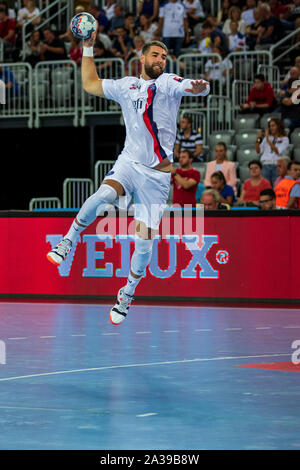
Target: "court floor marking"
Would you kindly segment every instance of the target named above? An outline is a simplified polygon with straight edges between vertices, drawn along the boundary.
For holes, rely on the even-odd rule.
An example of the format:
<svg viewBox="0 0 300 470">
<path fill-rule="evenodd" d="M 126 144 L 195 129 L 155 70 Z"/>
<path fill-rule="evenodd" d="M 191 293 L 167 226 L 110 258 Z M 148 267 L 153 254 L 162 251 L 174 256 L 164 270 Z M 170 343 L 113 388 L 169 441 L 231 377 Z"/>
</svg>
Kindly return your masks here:
<svg viewBox="0 0 300 470">
<path fill-rule="evenodd" d="M 21 379 L 25 379 L 37 377 L 57 375 L 75 373 L 96 371 L 117 369 L 126 368 L 142 367 L 153 366 L 168 365 L 181 364 L 202 362 L 219 361 L 232 360 L 243 359 L 266 358 L 278 357 L 285 356 L 291 356 L 291 354 L 283 353 L 277 353 L 275 354 L 252 355 L 246 356 L 226 356 L 210 358 L 203 358 L 187 359 L 172 361 L 168 361 L 147 363 L 127 364 L 119 365 L 105 366 L 94 368 L 76 369 L 70 370 L 58 371 L 27 375 L 10 377 L 4 378 L 0 378 L 0 382 L 16 380 Z"/>
</svg>

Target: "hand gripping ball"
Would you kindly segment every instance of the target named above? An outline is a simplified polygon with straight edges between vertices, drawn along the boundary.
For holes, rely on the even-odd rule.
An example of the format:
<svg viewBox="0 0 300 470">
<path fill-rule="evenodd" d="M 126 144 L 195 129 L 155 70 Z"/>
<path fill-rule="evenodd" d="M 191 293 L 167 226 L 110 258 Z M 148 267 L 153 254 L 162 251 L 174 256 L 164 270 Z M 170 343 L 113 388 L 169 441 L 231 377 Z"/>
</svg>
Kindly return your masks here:
<svg viewBox="0 0 300 470">
<path fill-rule="evenodd" d="M 95 18 L 90 14 L 86 12 L 83 12 L 76 15 L 72 18 L 70 27 L 73 34 L 78 38 L 85 40 L 90 38 L 92 33 L 97 30 L 97 22 Z"/>
</svg>

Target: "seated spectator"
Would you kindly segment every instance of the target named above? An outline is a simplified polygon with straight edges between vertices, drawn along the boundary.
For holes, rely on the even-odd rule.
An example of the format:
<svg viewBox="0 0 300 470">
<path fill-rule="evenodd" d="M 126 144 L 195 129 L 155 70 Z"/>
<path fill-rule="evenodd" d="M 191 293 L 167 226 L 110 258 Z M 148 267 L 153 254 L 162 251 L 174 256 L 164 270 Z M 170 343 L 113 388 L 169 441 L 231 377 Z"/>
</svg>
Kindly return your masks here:
<svg viewBox="0 0 300 470">
<path fill-rule="evenodd" d="M 241 108 L 242 112 L 251 113 L 260 113 L 258 114 L 271 113 L 275 108 L 277 103 L 275 98 L 274 91 L 269 82 L 265 81 L 265 77 L 261 74 L 257 74 L 254 78 L 254 85 L 251 89 L 246 103 L 241 104 Z"/>
<path fill-rule="evenodd" d="M 295 26 L 296 26 L 296 22 L 300 17 L 300 0 L 294 0 L 293 3 L 289 3 L 288 8 L 288 15 L 287 20 L 293 22 L 294 22 Z"/>
<path fill-rule="evenodd" d="M 180 54 L 183 41 L 188 45 L 190 41 L 190 37 L 187 17 L 184 5 L 177 0 L 170 0 L 161 5 L 159 12 L 158 30 L 157 34 L 162 37 L 162 41 L 168 48 L 173 50 L 173 55 L 177 58 Z"/>
<path fill-rule="evenodd" d="M 283 81 L 282 84 L 281 88 L 278 95 L 278 98 L 285 96 L 286 92 L 287 91 L 289 87 L 289 83 L 291 84 L 294 82 L 292 81 L 299 80 L 300 78 L 300 71 L 298 67 L 292 67 L 289 71 L 287 75 L 290 78 L 286 81 Z"/>
<path fill-rule="evenodd" d="M 12 19 L 16 20 L 16 13 L 14 8 L 9 8 L 9 6 L 12 6 L 12 2 L 10 0 L 10 5 L 7 4 L 9 3 L 5 0 L 1 0 L 0 3 L 0 7 L 3 6 L 1 7 L 7 8 L 7 14 L 10 19 Z"/>
<path fill-rule="evenodd" d="M 290 79 L 288 83 L 288 88 L 285 93 L 281 96 L 280 105 L 280 110 L 282 119 L 285 126 L 289 128 L 292 133 L 296 127 L 300 127 L 300 88 L 299 84 L 292 79 Z"/>
<path fill-rule="evenodd" d="M 156 39 L 158 39 L 158 27 L 156 23 L 151 23 L 150 18 L 150 17 L 145 14 L 141 14 L 139 18 L 139 35 L 143 37 L 146 43 Z"/>
<path fill-rule="evenodd" d="M 246 36 L 240 32 L 238 30 L 238 22 L 233 20 L 231 20 L 230 25 L 230 34 L 228 35 L 229 47 L 230 52 L 234 52 L 245 51 L 246 49 Z"/>
<path fill-rule="evenodd" d="M 28 20 L 32 20 L 31 23 L 33 27 L 38 26 L 41 22 L 40 12 L 39 8 L 36 7 L 35 3 L 36 2 L 32 0 L 28 0 L 26 3 L 26 7 L 25 5 L 24 8 L 19 9 L 18 13 L 17 14 L 17 27 L 21 29 L 24 23 L 28 21 Z"/>
<path fill-rule="evenodd" d="M 126 62 L 127 62 L 134 48 L 134 44 L 133 39 L 129 36 L 128 36 L 126 32 L 125 27 L 121 26 L 116 29 L 116 37 L 113 42 L 112 45 L 112 51 L 115 56 L 116 57 L 121 58 Z"/>
<path fill-rule="evenodd" d="M 276 196 L 274 191 L 271 187 L 266 189 L 262 190 L 260 194 L 259 204 L 259 208 L 262 210 L 276 210 Z"/>
<path fill-rule="evenodd" d="M 248 165 L 250 176 L 250 178 L 245 181 L 242 188 L 241 194 L 238 200 L 238 205 L 259 205 L 260 194 L 263 189 L 271 188 L 270 182 L 262 176 L 262 163 L 258 160 L 251 160 Z"/>
<path fill-rule="evenodd" d="M 229 10 L 229 13 L 228 18 L 225 22 L 222 30 L 225 35 L 229 35 L 231 31 L 230 30 L 230 22 L 235 20 L 238 24 L 238 32 L 242 33 L 244 35 L 246 31 L 247 26 L 245 22 L 241 17 L 241 9 L 235 6 L 231 6 Z"/>
<path fill-rule="evenodd" d="M 32 68 L 33 67 L 40 61 L 41 47 L 41 42 L 40 33 L 37 29 L 37 31 L 33 31 L 31 34 L 30 40 L 26 43 L 25 54 L 25 61 L 31 64 Z"/>
<path fill-rule="evenodd" d="M 208 189 L 202 192 L 201 203 L 204 207 L 204 210 L 226 210 L 230 209 L 230 206 L 221 202 L 219 192 L 213 189 Z"/>
<path fill-rule="evenodd" d="M 231 0 L 223 0 L 221 7 L 218 11 L 217 16 L 217 24 L 220 26 L 224 25 L 225 22 L 228 18 L 229 12 L 230 6 L 231 8 L 230 1 Z"/>
<path fill-rule="evenodd" d="M 0 6 L 0 38 L 3 42 L 4 48 L 4 59 L 10 58 L 15 48 L 16 32 L 16 24 L 15 20 L 8 17 L 8 10 L 7 6 Z"/>
<path fill-rule="evenodd" d="M 179 131 L 177 132 L 176 139 L 174 147 L 174 155 L 175 159 L 179 159 L 180 152 L 187 150 L 191 153 L 194 161 L 205 161 L 205 156 L 203 152 L 203 140 L 202 136 L 199 131 L 192 128 L 192 120 L 190 116 L 183 116 L 180 121 L 179 126 Z"/>
<path fill-rule="evenodd" d="M 300 76 L 300 56 L 297 56 L 295 59 L 294 66 L 290 68 L 290 69 L 283 79 L 284 80 L 280 82 L 280 85 L 281 89 L 287 89 L 288 82 L 290 78 L 295 78 L 293 77 L 295 76 L 291 77 L 291 70 L 295 68 L 297 68 L 299 75 L 297 76 Z"/>
<path fill-rule="evenodd" d="M 117 0 L 106 0 L 106 4 L 103 8 L 105 14 L 109 21 L 111 21 L 114 15 L 114 9 L 117 3 Z"/>
<path fill-rule="evenodd" d="M 81 39 L 78 38 L 74 36 L 72 37 L 71 38 L 71 45 L 69 53 L 70 57 L 70 59 L 74 61 L 76 64 L 76 65 L 80 67 L 81 65 L 82 57 L 82 53 L 83 49 Z"/>
<path fill-rule="evenodd" d="M 277 0 L 269 0 L 269 4 L 271 13 L 271 15 L 273 15 L 280 19 L 284 19 L 287 11 L 287 7 L 288 6 L 284 5 Z"/>
<path fill-rule="evenodd" d="M 300 186 L 297 181 L 300 177 L 300 162 L 295 161 L 291 161 L 288 165 L 287 175 L 280 181 L 274 190 L 276 195 L 276 207 L 279 209 L 300 209 Z"/>
<path fill-rule="evenodd" d="M 211 175 L 217 171 L 221 171 L 224 175 L 227 184 L 233 187 L 235 194 L 237 194 L 237 190 L 236 185 L 237 182 L 236 177 L 236 172 L 234 162 L 229 161 L 227 157 L 227 145 L 223 142 L 219 142 L 215 148 L 215 152 L 216 160 L 209 161 L 206 166 L 206 172 L 204 182 L 206 188 L 211 188 Z"/>
<path fill-rule="evenodd" d="M 273 187 L 275 188 L 277 185 L 287 174 L 288 165 L 291 160 L 290 159 L 288 156 L 281 156 L 283 157 L 279 157 L 277 161 L 277 172 L 278 176 L 274 183 Z"/>
<path fill-rule="evenodd" d="M 204 76 L 206 81 L 212 82 L 211 86 L 214 94 L 222 94 L 222 90 L 219 90 L 220 79 L 223 87 L 226 83 L 227 69 L 229 69 L 230 73 L 233 74 L 233 65 L 230 59 L 224 56 L 224 51 L 220 47 L 214 46 L 211 52 L 215 54 L 219 54 L 222 58 L 221 63 L 219 58 L 215 56 L 208 60 L 205 64 L 205 74 Z"/>
<path fill-rule="evenodd" d="M 134 49 L 133 51 L 134 55 L 140 58 L 142 54 L 142 50 L 145 44 L 145 41 L 143 37 L 138 35 L 134 37 Z"/>
<path fill-rule="evenodd" d="M 70 42 L 70 40 L 73 35 L 73 34 L 70 27 L 66 31 L 58 36 L 59 38 L 60 39 L 66 42 Z M 74 17 L 77 13 L 78 14 L 85 11 L 84 7 L 82 5 L 79 5 L 75 8 L 74 13 Z"/>
<path fill-rule="evenodd" d="M 173 193 L 173 199 L 172 204 L 179 204 L 182 208 L 186 204 L 193 205 L 191 206 L 196 207 L 196 195 L 197 187 L 200 181 L 201 176 L 199 171 L 193 168 L 192 167 L 193 157 L 189 151 L 185 150 L 180 152 L 179 159 L 180 168 L 174 169 L 176 168 L 172 167 L 171 172 L 171 185 L 172 183 L 174 188 Z"/>
<path fill-rule="evenodd" d="M 257 7 L 258 8 L 254 8 L 253 13 L 254 19 L 254 23 L 246 27 L 246 44 L 250 50 L 254 50 L 255 46 L 257 42 L 258 35 L 261 30 L 261 24 L 263 20 L 261 9 Z"/>
<path fill-rule="evenodd" d="M 104 10 L 100 10 L 97 5 L 93 4 L 91 4 L 87 11 L 91 14 L 97 19 L 98 25 L 98 32 L 106 34 L 108 31 L 110 27 L 110 21 L 106 15 Z"/>
<path fill-rule="evenodd" d="M 223 32 L 213 25 L 207 20 L 203 23 L 202 28 L 202 37 L 205 38 L 209 38 L 210 40 L 211 46 L 221 47 L 224 52 L 226 56 L 229 52 L 229 50 L 226 36 Z"/>
<path fill-rule="evenodd" d="M 44 61 L 65 60 L 67 59 L 66 49 L 63 41 L 55 36 L 55 34 L 50 28 L 46 27 L 43 31 L 44 41 L 41 47 L 41 54 L 40 58 Z"/>
<path fill-rule="evenodd" d="M 186 11 L 189 27 L 192 30 L 196 24 L 197 24 L 205 19 L 205 14 L 201 3 L 200 0 L 183 0 L 183 3 L 186 9 Z"/>
<path fill-rule="evenodd" d="M 254 12 L 255 7 L 256 9 L 257 1 L 255 0 L 246 0 L 246 6 L 243 10 L 241 16 L 242 20 L 243 19 L 247 26 L 250 26 L 255 23 Z"/>
<path fill-rule="evenodd" d="M 5 95 L 6 101 L 19 95 L 19 87 L 17 81 L 15 80 L 13 72 L 7 68 L 0 65 L 0 79 L 3 83 L 4 81 L 6 91 Z"/>
<path fill-rule="evenodd" d="M 124 27 L 128 36 L 130 36 L 133 40 L 136 35 L 137 31 L 137 29 L 135 25 L 135 17 L 133 13 L 128 12 L 125 15 Z"/>
<path fill-rule="evenodd" d="M 139 0 L 137 10 L 138 15 L 146 15 L 149 19 L 151 24 L 154 20 L 158 20 L 160 2 L 158 1 L 160 0 Z"/>
<path fill-rule="evenodd" d="M 111 24 L 108 33 L 109 36 L 113 36 L 117 34 L 117 29 L 121 27 L 124 27 L 125 23 L 125 14 L 123 6 L 119 4 L 115 4 L 114 9 L 114 14 L 111 20 Z"/>
<path fill-rule="evenodd" d="M 260 7 L 261 13 L 262 11 L 263 20 L 259 28 L 256 44 L 264 45 L 267 44 L 274 44 L 284 37 L 284 29 L 282 24 L 279 19 L 275 16 L 271 14 L 271 10 L 270 5 L 266 3 L 262 3 Z"/>
<path fill-rule="evenodd" d="M 236 203 L 236 200 L 233 188 L 230 185 L 226 184 L 226 181 L 224 175 L 221 171 L 214 172 L 211 176 L 211 188 L 219 192 L 220 196 L 220 202 L 227 204 L 228 203 L 231 207 L 235 201 Z"/>
<path fill-rule="evenodd" d="M 284 125 L 280 118 L 272 118 L 268 123 L 268 130 L 262 130 L 258 133 L 256 143 L 256 151 L 260 156 L 260 160 L 262 164 L 262 173 L 264 177 L 269 180 L 272 185 L 273 185 L 277 177 L 277 159 L 285 154 L 289 144 L 289 139 L 286 134 Z"/>
</svg>

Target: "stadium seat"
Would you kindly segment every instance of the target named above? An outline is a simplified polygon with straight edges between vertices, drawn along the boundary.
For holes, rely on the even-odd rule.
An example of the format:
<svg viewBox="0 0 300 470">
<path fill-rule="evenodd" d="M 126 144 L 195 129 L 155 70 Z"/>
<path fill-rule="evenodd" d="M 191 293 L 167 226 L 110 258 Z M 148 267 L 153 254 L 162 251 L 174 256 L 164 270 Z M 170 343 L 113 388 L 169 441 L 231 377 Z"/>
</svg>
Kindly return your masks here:
<svg viewBox="0 0 300 470">
<path fill-rule="evenodd" d="M 273 118 L 280 118 L 281 120 L 281 114 L 277 113 L 273 113 L 275 114 L 264 114 L 260 119 L 260 128 L 263 129 L 267 129 L 268 127 L 268 122 Z"/>
<path fill-rule="evenodd" d="M 48 82 L 49 82 L 50 73 L 50 69 L 48 68 L 37 68 L 36 71 L 35 80 L 37 83 Z"/>
<path fill-rule="evenodd" d="M 250 130 L 237 132 L 235 136 L 235 142 L 238 148 L 239 147 L 247 145 L 250 147 L 255 147 L 256 139 L 257 139 L 257 135 L 260 130 L 261 129 L 252 129 Z"/>
<path fill-rule="evenodd" d="M 244 166 L 239 166 L 239 176 L 241 181 L 241 185 L 243 185 L 244 181 L 250 178 L 249 171 L 249 170 L 248 166 L 242 165 Z"/>
<path fill-rule="evenodd" d="M 294 146 L 293 144 L 289 144 L 285 152 L 285 155 L 290 156 L 288 157 L 292 158 L 294 150 Z"/>
<path fill-rule="evenodd" d="M 257 127 L 259 119 L 259 114 L 253 114 L 245 115 L 247 114 L 243 115 L 237 115 L 234 122 L 234 127 L 236 131 L 245 129 L 246 130 L 258 128 Z"/>
<path fill-rule="evenodd" d="M 260 155 L 256 153 L 256 151 L 255 147 L 252 147 L 247 146 L 243 147 L 239 147 L 237 150 L 237 161 L 238 161 L 240 165 L 244 165 L 248 164 L 251 160 L 256 160 L 260 158 Z"/>
<path fill-rule="evenodd" d="M 66 80 L 71 79 L 73 71 L 73 68 L 69 67 L 70 68 L 64 67 L 66 68 L 59 68 L 52 70 L 51 75 L 52 83 L 62 84 L 65 83 Z"/>
<path fill-rule="evenodd" d="M 227 145 L 231 145 L 235 132 L 235 130 L 223 130 L 221 131 L 214 131 L 209 137 L 209 146 L 210 148 L 214 148 L 217 144 L 219 142 L 223 142 Z"/>
<path fill-rule="evenodd" d="M 204 179 L 206 170 L 206 163 L 204 162 L 193 162 L 192 167 L 200 172 L 201 178 L 201 182 Z"/>
<path fill-rule="evenodd" d="M 296 146 L 299 146 L 300 144 L 300 127 L 294 129 L 290 136 L 291 143 Z"/>
<path fill-rule="evenodd" d="M 294 160 L 299 161 L 300 161 L 300 147 L 298 147 L 294 149 Z"/>
</svg>

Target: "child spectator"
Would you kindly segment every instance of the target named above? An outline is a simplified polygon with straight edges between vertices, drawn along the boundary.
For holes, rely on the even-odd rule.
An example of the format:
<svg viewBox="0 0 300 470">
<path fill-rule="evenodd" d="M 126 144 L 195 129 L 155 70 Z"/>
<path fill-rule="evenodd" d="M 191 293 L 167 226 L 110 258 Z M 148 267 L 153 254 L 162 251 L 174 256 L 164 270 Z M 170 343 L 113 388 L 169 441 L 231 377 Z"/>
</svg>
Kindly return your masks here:
<svg viewBox="0 0 300 470">
<path fill-rule="evenodd" d="M 238 29 L 238 22 L 233 20 L 230 23 L 230 34 L 228 35 L 229 47 L 230 52 L 234 52 L 245 51 L 246 49 L 246 39 L 245 35 L 239 32 Z"/>
<path fill-rule="evenodd" d="M 220 193 L 220 202 L 228 204 L 232 206 L 234 202 L 236 202 L 234 191 L 232 187 L 226 183 L 226 180 L 222 171 L 216 171 L 218 172 L 214 172 L 211 176 L 211 187 Z"/>
<path fill-rule="evenodd" d="M 262 176 L 262 163 L 258 160 L 251 160 L 248 165 L 250 176 L 250 178 L 245 181 L 242 188 L 241 194 L 238 200 L 238 205 L 259 205 L 260 198 L 260 194 L 262 190 L 267 188 L 271 188 L 270 182 Z"/>
</svg>

